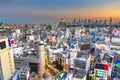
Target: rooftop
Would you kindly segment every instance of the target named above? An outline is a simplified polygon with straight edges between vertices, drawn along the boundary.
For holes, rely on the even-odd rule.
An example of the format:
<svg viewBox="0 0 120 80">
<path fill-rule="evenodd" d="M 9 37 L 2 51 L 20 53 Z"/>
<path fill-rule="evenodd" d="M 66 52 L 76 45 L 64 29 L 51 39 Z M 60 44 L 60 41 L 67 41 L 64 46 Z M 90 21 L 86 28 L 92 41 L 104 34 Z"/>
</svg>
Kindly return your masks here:
<svg viewBox="0 0 120 80">
<path fill-rule="evenodd" d="M 83 79 L 86 75 L 86 71 L 84 70 L 79 70 L 74 77 L 75 78 Z"/>
</svg>

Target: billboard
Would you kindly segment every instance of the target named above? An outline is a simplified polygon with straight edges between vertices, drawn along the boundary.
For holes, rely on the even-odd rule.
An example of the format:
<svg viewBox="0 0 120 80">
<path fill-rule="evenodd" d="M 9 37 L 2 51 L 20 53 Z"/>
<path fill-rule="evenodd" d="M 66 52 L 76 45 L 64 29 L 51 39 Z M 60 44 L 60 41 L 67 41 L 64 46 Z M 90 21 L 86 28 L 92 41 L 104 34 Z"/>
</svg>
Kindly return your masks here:
<svg viewBox="0 0 120 80">
<path fill-rule="evenodd" d="M 108 62 L 109 63 L 113 62 L 112 61 L 112 57 L 110 55 L 106 54 L 104 54 L 103 59 L 104 60 Z"/>
<path fill-rule="evenodd" d="M 84 45 L 80 45 L 80 49 L 82 50 L 86 50 L 90 49 L 90 44 L 82 44 Z"/>
<path fill-rule="evenodd" d="M 58 53 L 63 52 L 63 48 L 56 49 L 52 49 L 50 48 L 48 49 L 50 53 Z"/>
<path fill-rule="evenodd" d="M 11 45 L 14 45 L 15 43 L 14 39 L 11 39 L 10 42 Z"/>
<path fill-rule="evenodd" d="M 95 65 L 95 69 L 105 70 L 108 71 L 108 64 L 102 64 L 96 63 Z"/>
<path fill-rule="evenodd" d="M 107 80 L 107 71 L 103 70 L 95 69 L 94 74 L 94 79 L 97 80 Z"/>
<path fill-rule="evenodd" d="M 115 62 L 115 64 L 120 64 L 120 59 L 117 59 Z"/>
<path fill-rule="evenodd" d="M 86 61 L 79 60 L 75 59 L 74 63 L 75 67 L 79 68 L 86 69 Z"/>
<path fill-rule="evenodd" d="M 77 49 L 77 45 L 75 44 L 71 44 L 70 46 L 70 50 L 76 50 Z"/>
<path fill-rule="evenodd" d="M 74 68 L 74 56 L 72 55 L 70 55 L 70 61 L 69 59 L 70 67 L 70 68 Z"/>
<path fill-rule="evenodd" d="M 120 63 L 115 65 L 117 66 L 116 67 L 120 68 Z"/>
<path fill-rule="evenodd" d="M 77 53 L 75 52 L 70 52 L 70 62 L 69 60 L 70 64 L 70 68 L 72 68 L 73 70 L 74 66 L 74 60 L 76 56 Z"/>
</svg>

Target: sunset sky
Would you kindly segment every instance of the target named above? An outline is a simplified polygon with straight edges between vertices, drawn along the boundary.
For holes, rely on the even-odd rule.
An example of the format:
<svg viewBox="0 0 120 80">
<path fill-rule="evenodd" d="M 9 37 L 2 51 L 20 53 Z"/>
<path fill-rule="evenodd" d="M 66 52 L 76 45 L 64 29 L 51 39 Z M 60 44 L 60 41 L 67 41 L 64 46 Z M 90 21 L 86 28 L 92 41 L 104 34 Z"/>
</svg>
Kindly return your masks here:
<svg viewBox="0 0 120 80">
<path fill-rule="evenodd" d="M 54 20 L 62 18 L 68 19 L 79 18 L 83 18 L 81 19 L 88 18 L 107 18 L 111 17 L 116 18 L 120 18 L 120 0 L 0 0 L 0 21 L 7 22 L 25 22 L 25 20 L 29 22 L 29 21 L 31 22 L 32 21 L 37 23 L 40 20 L 45 21 L 50 20 Z"/>
</svg>

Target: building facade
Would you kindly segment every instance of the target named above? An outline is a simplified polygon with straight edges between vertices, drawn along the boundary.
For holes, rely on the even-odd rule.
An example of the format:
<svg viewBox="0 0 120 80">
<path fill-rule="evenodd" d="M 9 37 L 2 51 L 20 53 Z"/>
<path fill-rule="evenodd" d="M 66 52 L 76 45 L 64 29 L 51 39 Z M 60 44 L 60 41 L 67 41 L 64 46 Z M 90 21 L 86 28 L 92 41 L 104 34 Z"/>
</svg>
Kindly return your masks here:
<svg viewBox="0 0 120 80">
<path fill-rule="evenodd" d="M 4 39 L 0 39 L 0 71 L 1 69 L 0 74 L 0 80 L 9 80 L 11 76 L 12 76 L 15 71 L 14 62 L 13 53 L 11 49 L 8 44 L 8 38 Z"/>
</svg>

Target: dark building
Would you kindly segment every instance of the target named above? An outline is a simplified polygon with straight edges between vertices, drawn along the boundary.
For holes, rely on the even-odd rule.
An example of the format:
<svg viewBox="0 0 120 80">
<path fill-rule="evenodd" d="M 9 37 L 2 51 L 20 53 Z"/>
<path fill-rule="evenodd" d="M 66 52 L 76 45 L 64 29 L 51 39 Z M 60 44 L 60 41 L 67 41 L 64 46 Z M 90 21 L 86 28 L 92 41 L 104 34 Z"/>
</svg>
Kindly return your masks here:
<svg viewBox="0 0 120 80">
<path fill-rule="evenodd" d="M 111 26 L 112 22 L 112 17 L 110 17 L 109 25 L 110 24 Z"/>
<path fill-rule="evenodd" d="M 108 54 L 104 54 L 103 59 L 104 60 L 108 62 L 109 63 L 111 63 L 113 58 Z"/>
<path fill-rule="evenodd" d="M 95 22 L 96 26 L 98 24 L 98 20 L 96 20 Z"/>
<path fill-rule="evenodd" d="M 107 20 L 104 20 L 104 24 L 106 25 L 107 24 Z"/>
<path fill-rule="evenodd" d="M 114 56 L 114 61 L 115 63 L 117 59 L 120 59 L 120 54 L 115 53 Z"/>
<path fill-rule="evenodd" d="M 120 68 L 116 66 L 114 66 L 112 70 L 111 76 L 112 80 L 114 80 L 114 78 L 116 78 L 120 79 Z"/>
<path fill-rule="evenodd" d="M 78 23 L 79 24 L 81 24 L 81 20 L 79 18 Z"/>
<path fill-rule="evenodd" d="M 112 17 L 111 17 L 109 22 L 110 30 L 110 42 L 113 42 L 111 41 L 112 39 L 112 32 L 113 28 L 112 23 Z"/>
</svg>

